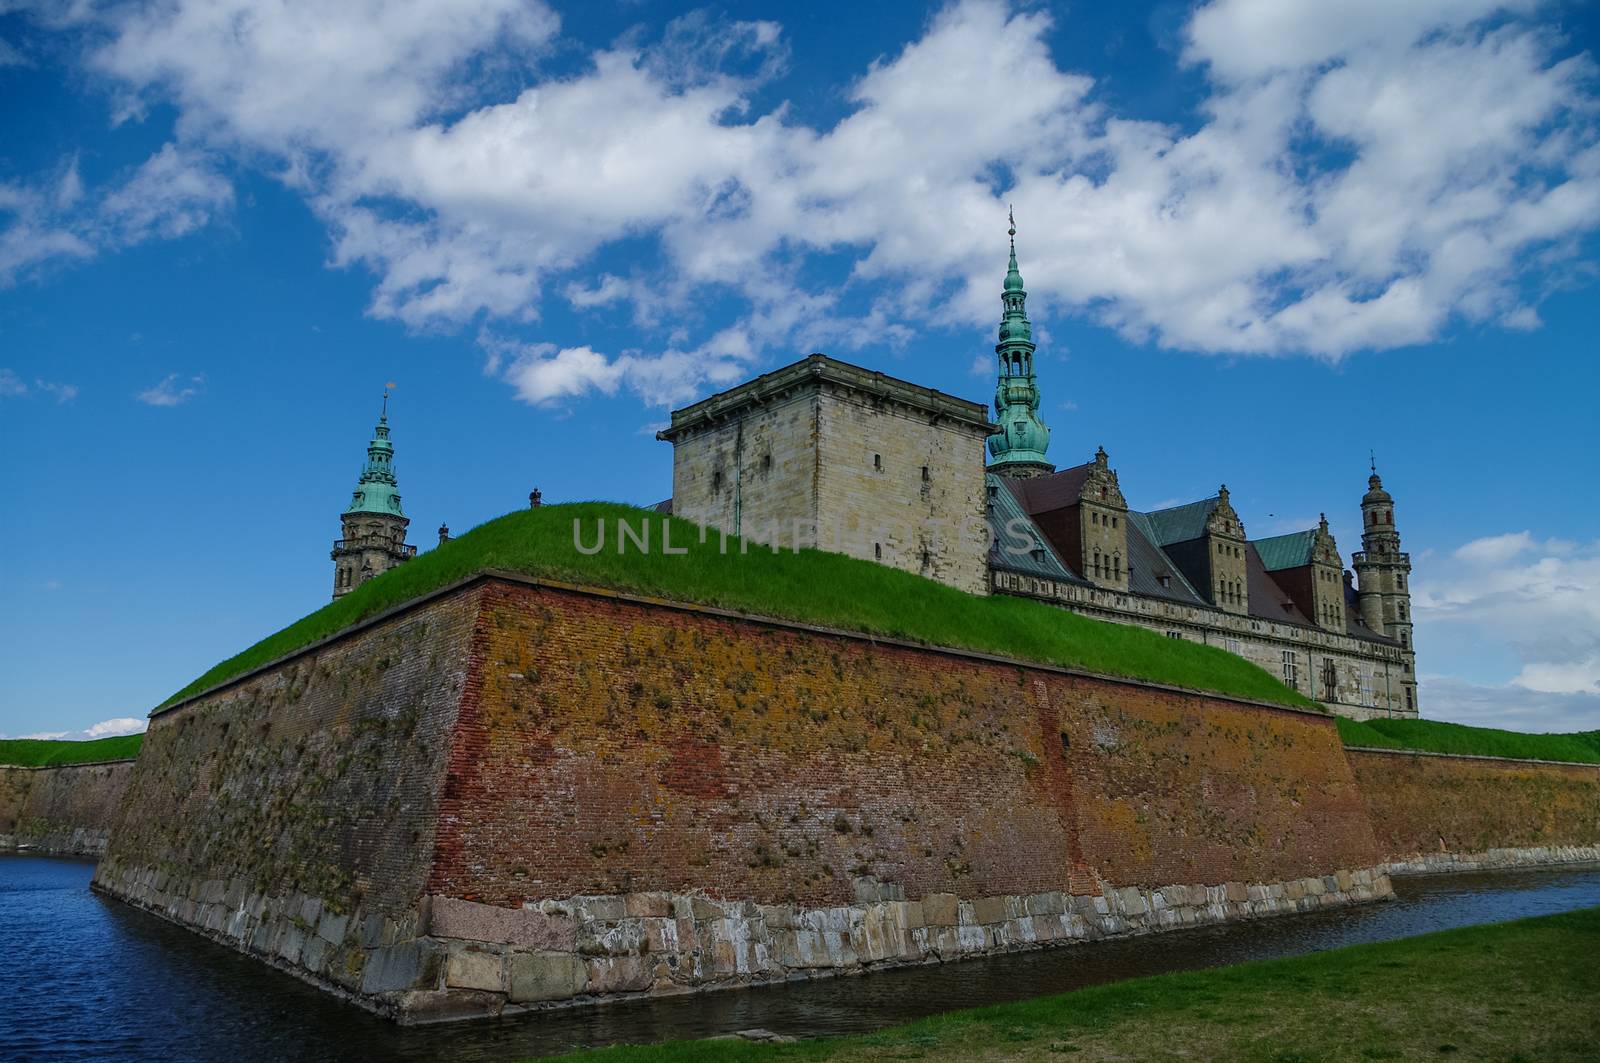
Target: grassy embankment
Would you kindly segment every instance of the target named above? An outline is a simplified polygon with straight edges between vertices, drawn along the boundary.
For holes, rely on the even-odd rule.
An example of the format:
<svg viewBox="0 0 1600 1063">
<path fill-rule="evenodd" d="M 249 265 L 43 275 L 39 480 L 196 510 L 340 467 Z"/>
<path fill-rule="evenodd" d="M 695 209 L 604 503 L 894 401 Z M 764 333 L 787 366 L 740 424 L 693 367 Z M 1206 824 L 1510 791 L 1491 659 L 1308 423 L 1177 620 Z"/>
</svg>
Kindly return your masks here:
<svg viewBox="0 0 1600 1063">
<path fill-rule="evenodd" d="M 1021 598 L 977 596 L 876 563 L 813 550 L 776 552 L 753 545 L 742 555 L 739 539 L 729 538 L 726 554 L 714 532 L 702 544 L 699 527 L 688 521 L 613 503 L 574 503 L 518 511 L 488 522 L 371 581 L 209 670 L 169 698 L 165 705 L 206 689 L 364 619 L 484 569 L 498 569 L 875 635 L 980 651 L 1301 707 L 1314 704 L 1258 667 L 1220 649 L 1170 639 L 1143 629 L 1100 622 Z M 619 554 L 615 522 L 621 518 L 637 531 L 648 523 L 651 551 L 643 554 L 631 544 Z M 584 544 L 593 544 L 601 518 L 608 524 L 604 550 L 589 557 L 574 547 L 574 521 L 580 522 Z M 661 551 L 662 528 L 670 524 L 673 549 L 687 548 L 688 553 L 668 555 Z"/>
<path fill-rule="evenodd" d="M 143 735 L 130 735 L 83 741 L 43 740 L 31 739 L 0 739 L 0 765 L 43 766 L 108 761 L 137 757 Z"/>
<path fill-rule="evenodd" d="M 1144 978 L 1021 1002 L 950 1013 L 868 1035 L 777 1045 L 721 1040 L 606 1049 L 558 1057 L 572 1063 L 718 1063 L 735 1060 L 864 1063 L 895 1060 L 963 1061 L 1226 1060 L 1247 1063 L 1314 1063 L 1351 1060 L 1489 1060 L 1516 1063 L 1600 1060 L 1600 967 L 1593 958 L 1600 946 L 1600 908 L 1210 970 Z"/>
<path fill-rule="evenodd" d="M 1600 763 L 1600 731 L 1571 733 L 1531 734 L 1424 720 L 1376 720 L 1360 722 L 1339 717 L 1338 724 L 1344 745 L 1588 763 Z"/>
</svg>

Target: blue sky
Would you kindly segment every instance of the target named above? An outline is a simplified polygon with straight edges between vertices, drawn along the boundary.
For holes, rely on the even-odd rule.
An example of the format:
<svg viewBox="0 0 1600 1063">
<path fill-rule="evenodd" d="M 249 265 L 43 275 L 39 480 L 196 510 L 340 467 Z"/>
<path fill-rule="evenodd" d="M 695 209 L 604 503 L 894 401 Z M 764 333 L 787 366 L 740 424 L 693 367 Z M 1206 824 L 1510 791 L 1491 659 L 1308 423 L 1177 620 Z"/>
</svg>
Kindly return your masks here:
<svg viewBox="0 0 1600 1063">
<path fill-rule="evenodd" d="M 459 532 L 521 504 L 536 484 L 551 501 L 595 497 L 652 503 L 670 493 L 670 448 L 652 437 L 672 406 L 816 350 L 982 401 L 1005 261 L 1005 207 L 1015 202 L 1054 460 L 1074 465 L 1105 444 L 1136 508 L 1193 500 L 1227 482 L 1252 536 L 1307 527 L 1325 510 L 1346 553 L 1357 548 L 1368 451 L 1375 448 L 1412 556 L 1425 715 L 1530 729 L 1600 728 L 1596 233 L 1600 227 L 1599 34 L 1593 5 L 1456 0 L 1175 4 L 731 5 L 699 9 L 646 2 L 558 5 L 517 0 L 165 3 L 0 4 L 0 699 L 0 734 L 111 732 L 223 657 L 324 603 L 331 588 L 330 548 L 386 381 L 410 540 L 427 547 L 442 520 Z"/>
</svg>

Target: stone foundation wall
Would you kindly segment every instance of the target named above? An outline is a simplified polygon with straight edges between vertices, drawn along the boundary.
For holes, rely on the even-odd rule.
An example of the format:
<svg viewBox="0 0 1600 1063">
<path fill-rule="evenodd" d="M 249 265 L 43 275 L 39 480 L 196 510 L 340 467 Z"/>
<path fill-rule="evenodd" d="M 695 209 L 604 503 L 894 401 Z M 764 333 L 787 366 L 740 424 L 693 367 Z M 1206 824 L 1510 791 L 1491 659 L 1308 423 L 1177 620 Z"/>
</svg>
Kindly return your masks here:
<svg viewBox="0 0 1600 1063">
<path fill-rule="evenodd" d="M 105 852 L 111 827 L 133 770 L 134 760 L 40 767 L 0 766 L 0 851 L 23 849 L 58 855 L 97 856 Z"/>
<path fill-rule="evenodd" d="M 1392 897 L 1389 878 L 1371 868 L 1275 883 L 1108 888 L 1104 894 L 1074 895 L 1060 891 L 963 899 L 949 892 L 907 901 L 895 887 L 867 880 L 859 883 L 856 903 L 819 908 L 711 898 L 702 893 L 654 892 L 547 900 L 512 909 L 442 897 L 432 897 L 429 950 L 441 978 L 441 993 L 414 995 L 415 1006 L 437 1005 L 453 1015 L 469 1005 L 490 1015 L 615 997 L 723 988 L 969 958 L 1324 908 Z"/>
<path fill-rule="evenodd" d="M 1401 869 L 1450 870 L 1510 866 L 1531 862 L 1533 853 L 1554 853 L 1600 846 L 1600 766 L 1352 748 L 1346 753 L 1366 801 L 1378 840 L 1391 867 Z"/>
</svg>

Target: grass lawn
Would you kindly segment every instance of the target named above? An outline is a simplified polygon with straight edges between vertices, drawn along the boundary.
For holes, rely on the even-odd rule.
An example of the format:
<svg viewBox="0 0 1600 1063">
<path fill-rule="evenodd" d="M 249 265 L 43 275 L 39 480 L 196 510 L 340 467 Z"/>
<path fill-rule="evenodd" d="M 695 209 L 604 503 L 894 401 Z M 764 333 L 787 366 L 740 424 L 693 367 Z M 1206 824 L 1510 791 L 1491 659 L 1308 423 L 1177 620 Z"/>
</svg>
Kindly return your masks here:
<svg viewBox="0 0 1600 1063">
<path fill-rule="evenodd" d="M 518 511 L 491 521 L 367 583 L 216 666 L 173 695 L 164 705 L 194 694 L 376 614 L 485 569 L 499 569 L 865 633 L 969 649 L 1302 707 L 1315 705 L 1255 665 L 1222 650 L 1136 628 L 1092 620 L 1045 604 L 1003 596 L 976 596 L 879 564 L 814 550 L 774 552 L 754 544 L 742 555 L 739 540 L 729 538 L 726 554 L 714 532 L 702 544 L 698 525 L 638 508 L 608 503 L 573 503 Z M 626 520 L 637 534 L 647 524 L 651 551 L 642 553 L 631 544 L 619 554 L 615 521 Z M 604 549 L 590 556 L 574 547 L 574 521 L 580 523 L 584 544 L 593 544 L 600 519 L 608 526 Z M 688 549 L 668 556 L 661 549 L 662 530 L 669 525 L 673 550 Z"/>
<path fill-rule="evenodd" d="M 903 1060 L 1240 1061 L 1244 1063 L 1312 1063 L 1353 1060 L 1492 1060 L 1509 1063 L 1600 1060 L 1600 908 L 1581 911 L 1211 970 L 1138 979 L 1012 1004 L 955 1012 L 862 1036 L 777 1045 L 721 1040 L 606 1049 L 557 1057 L 584 1063 L 674 1063 L 744 1060 L 824 1060 L 851 1063 Z"/>
<path fill-rule="evenodd" d="M 84 763 L 131 758 L 137 756 L 143 735 L 130 735 L 83 741 L 43 740 L 29 739 L 0 739 L 0 764 L 10 765 L 39 766 Z"/>
<path fill-rule="evenodd" d="M 1340 718 L 1337 723 L 1345 745 L 1419 750 L 1437 752 L 1594 763 L 1600 763 L 1600 731 L 1560 734 L 1531 734 L 1423 720 L 1376 720 L 1361 722 Z"/>
</svg>

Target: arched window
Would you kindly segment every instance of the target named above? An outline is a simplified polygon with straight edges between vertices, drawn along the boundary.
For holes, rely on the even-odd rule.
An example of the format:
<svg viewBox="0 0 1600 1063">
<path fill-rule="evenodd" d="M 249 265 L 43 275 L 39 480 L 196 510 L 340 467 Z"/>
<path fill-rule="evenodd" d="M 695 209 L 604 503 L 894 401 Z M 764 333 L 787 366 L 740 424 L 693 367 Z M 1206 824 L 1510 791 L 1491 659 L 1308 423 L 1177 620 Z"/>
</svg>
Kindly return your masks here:
<svg viewBox="0 0 1600 1063">
<path fill-rule="evenodd" d="M 1095 550 L 1093 557 L 1093 571 L 1096 578 L 1101 577 L 1101 559 L 1099 551 Z"/>
<path fill-rule="evenodd" d="M 1113 557 L 1114 573 L 1114 578 L 1120 580 L 1122 576 L 1120 554 Z"/>
</svg>

